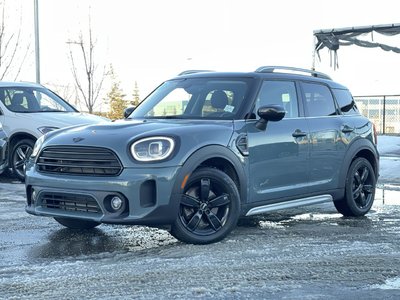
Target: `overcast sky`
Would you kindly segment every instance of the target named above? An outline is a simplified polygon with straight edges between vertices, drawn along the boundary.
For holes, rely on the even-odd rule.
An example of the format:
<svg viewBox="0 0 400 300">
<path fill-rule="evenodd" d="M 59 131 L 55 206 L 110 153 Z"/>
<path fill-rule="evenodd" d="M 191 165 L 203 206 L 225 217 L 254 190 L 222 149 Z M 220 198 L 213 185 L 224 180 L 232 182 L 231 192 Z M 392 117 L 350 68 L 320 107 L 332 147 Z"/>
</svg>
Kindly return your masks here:
<svg viewBox="0 0 400 300">
<path fill-rule="evenodd" d="M 111 1 L 91 0 L 39 0 L 41 63 L 41 83 L 56 84 L 72 83 L 67 41 L 76 39 L 80 31 L 87 32 L 89 9 L 92 21 L 92 29 L 97 41 L 97 60 L 99 65 L 112 64 L 126 94 L 132 95 L 134 81 L 138 82 L 142 97 L 164 80 L 186 69 L 201 69 L 251 71 L 262 65 L 283 65 L 310 68 L 312 64 L 313 30 L 321 29 L 396 23 L 400 23 L 400 2 L 387 0 L 375 1 L 362 1 L 282 0 L 278 1 L 254 0 L 149 0 L 143 1 L 115 0 Z M 335 80 L 349 87 L 355 95 L 380 94 L 400 94 L 400 54 L 389 53 L 382 50 L 361 48 L 353 46 L 339 49 L 339 70 L 335 71 L 330 66 L 330 58 L 326 49 L 321 52 L 321 63 L 317 62 L 317 69 L 330 74 Z M 7 6 L 22 10 L 25 39 L 31 38 L 33 47 L 33 0 L 7 0 Z M 19 79 L 35 82 L 34 56 L 30 55 Z M 400 48 L 400 36 L 383 40 Z M 375 41 L 380 41 L 378 36 L 374 35 Z"/>
</svg>

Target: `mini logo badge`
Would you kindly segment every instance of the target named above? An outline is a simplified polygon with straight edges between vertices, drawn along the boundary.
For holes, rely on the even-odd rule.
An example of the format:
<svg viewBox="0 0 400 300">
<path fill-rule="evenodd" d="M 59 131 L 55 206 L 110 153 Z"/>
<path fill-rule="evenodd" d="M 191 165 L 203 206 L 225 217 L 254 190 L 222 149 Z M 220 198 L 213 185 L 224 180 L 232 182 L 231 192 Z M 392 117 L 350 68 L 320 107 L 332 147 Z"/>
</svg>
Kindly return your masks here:
<svg viewBox="0 0 400 300">
<path fill-rule="evenodd" d="M 85 139 L 81 137 L 75 137 L 77 138 L 73 138 L 73 142 L 77 143 Z"/>
</svg>

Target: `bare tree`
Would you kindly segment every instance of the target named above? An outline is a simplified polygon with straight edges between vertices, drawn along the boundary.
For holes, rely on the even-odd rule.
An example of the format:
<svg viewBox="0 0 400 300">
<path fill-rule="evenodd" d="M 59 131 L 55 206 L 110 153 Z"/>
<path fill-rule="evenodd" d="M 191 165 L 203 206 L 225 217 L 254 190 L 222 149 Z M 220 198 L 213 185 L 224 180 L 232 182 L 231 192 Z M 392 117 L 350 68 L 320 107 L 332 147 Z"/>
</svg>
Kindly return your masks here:
<svg viewBox="0 0 400 300">
<path fill-rule="evenodd" d="M 84 38 L 82 31 L 81 31 L 77 40 L 71 40 L 67 42 L 70 45 L 69 50 L 69 55 L 71 63 L 71 69 L 75 84 L 77 88 L 79 96 L 83 98 L 85 104 L 89 112 L 92 113 L 97 101 L 105 78 L 107 74 L 105 64 L 102 70 L 98 70 L 98 66 L 95 60 L 95 49 L 96 43 L 93 39 L 90 17 L 89 13 L 89 22 L 87 39 Z M 78 46 L 78 52 L 77 56 L 74 56 L 72 45 Z M 84 68 L 78 68 L 77 64 L 78 64 L 79 57 Z"/>
<path fill-rule="evenodd" d="M 22 47 L 21 42 L 22 15 L 20 18 L 19 26 L 17 31 L 11 30 L 9 34 L 6 29 L 8 28 L 6 22 L 6 0 L 0 2 L 1 10 L 0 35 L 0 80 L 2 80 L 7 77 L 8 77 L 15 81 L 18 77 L 21 71 L 21 70 L 29 51 L 30 45 L 29 43 L 26 47 Z"/>
<path fill-rule="evenodd" d="M 75 85 L 69 83 L 65 84 L 58 84 L 50 82 L 45 82 L 45 86 L 50 88 L 50 89 L 69 103 L 75 106 L 77 106 L 78 105 L 76 95 L 77 94 L 76 87 Z"/>
</svg>

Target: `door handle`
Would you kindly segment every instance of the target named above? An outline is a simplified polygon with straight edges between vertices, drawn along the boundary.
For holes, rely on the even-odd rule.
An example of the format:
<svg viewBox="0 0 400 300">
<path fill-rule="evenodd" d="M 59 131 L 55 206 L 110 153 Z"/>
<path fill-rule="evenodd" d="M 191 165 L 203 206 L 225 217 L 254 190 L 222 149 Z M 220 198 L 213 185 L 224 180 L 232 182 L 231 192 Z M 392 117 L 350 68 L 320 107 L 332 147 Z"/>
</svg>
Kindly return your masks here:
<svg viewBox="0 0 400 300">
<path fill-rule="evenodd" d="M 344 133 L 350 133 L 354 131 L 354 128 L 351 127 L 347 125 L 345 125 L 341 127 L 341 131 Z"/>
<path fill-rule="evenodd" d="M 302 130 L 296 129 L 295 132 L 292 133 L 292 136 L 296 138 L 303 137 L 307 136 L 307 133 L 305 132 L 300 131 Z"/>
</svg>

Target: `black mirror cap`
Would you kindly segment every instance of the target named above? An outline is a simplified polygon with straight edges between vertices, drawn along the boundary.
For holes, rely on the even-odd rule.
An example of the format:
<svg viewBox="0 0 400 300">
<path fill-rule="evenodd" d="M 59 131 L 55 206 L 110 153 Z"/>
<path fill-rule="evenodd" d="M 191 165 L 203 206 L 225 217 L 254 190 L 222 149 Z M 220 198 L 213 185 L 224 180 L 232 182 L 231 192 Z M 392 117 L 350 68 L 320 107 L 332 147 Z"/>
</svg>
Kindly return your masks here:
<svg viewBox="0 0 400 300">
<path fill-rule="evenodd" d="M 280 105 L 274 105 L 263 106 L 258 109 L 257 113 L 260 118 L 266 121 L 279 121 L 283 119 L 286 113 L 284 107 Z"/>
<path fill-rule="evenodd" d="M 130 107 L 129 107 L 124 110 L 124 118 L 128 118 L 130 114 L 134 111 L 136 107 L 134 106 Z"/>
</svg>

